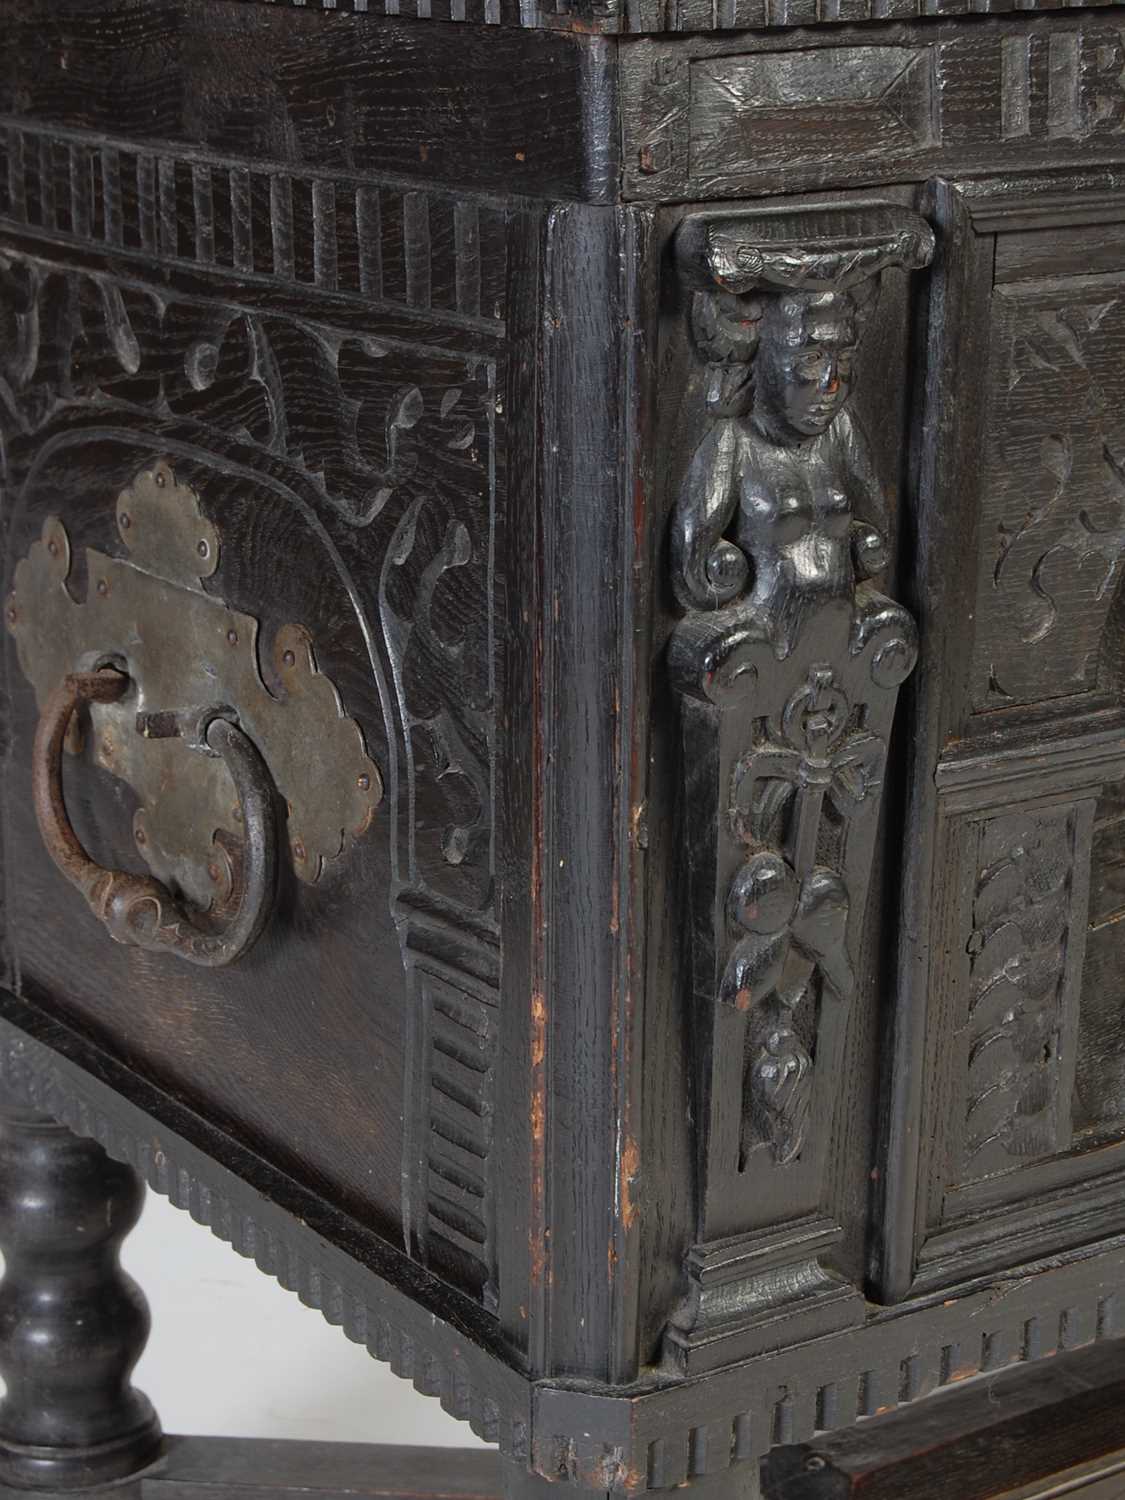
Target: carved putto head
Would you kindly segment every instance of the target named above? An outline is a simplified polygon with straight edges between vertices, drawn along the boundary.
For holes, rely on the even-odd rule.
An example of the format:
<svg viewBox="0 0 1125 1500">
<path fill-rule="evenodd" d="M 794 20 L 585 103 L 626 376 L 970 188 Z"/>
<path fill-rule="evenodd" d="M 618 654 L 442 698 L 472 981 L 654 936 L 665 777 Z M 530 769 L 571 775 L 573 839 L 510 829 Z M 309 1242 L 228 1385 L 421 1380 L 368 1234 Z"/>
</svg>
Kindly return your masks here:
<svg viewBox="0 0 1125 1500">
<path fill-rule="evenodd" d="M 876 300 L 882 271 L 892 265 L 914 270 L 928 263 L 935 248 L 932 233 L 915 215 L 890 205 L 863 205 L 862 216 L 848 209 L 815 209 L 730 216 L 692 215 L 682 226 L 675 245 L 681 270 L 693 293 L 691 320 L 697 349 L 709 367 L 708 403 L 718 415 L 741 415 L 752 408 L 756 424 L 774 441 L 790 445 L 825 433 L 848 400 L 852 388 L 854 354 Z"/>
</svg>

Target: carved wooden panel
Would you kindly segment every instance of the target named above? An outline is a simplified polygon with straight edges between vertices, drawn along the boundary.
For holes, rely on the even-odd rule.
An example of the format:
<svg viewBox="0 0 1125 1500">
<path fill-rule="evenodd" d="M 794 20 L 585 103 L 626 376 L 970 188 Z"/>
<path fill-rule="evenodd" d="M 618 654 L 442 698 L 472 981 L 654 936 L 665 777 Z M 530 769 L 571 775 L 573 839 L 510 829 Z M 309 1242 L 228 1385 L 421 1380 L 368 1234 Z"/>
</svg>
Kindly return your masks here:
<svg viewBox="0 0 1125 1500">
<path fill-rule="evenodd" d="M 1118 942 L 1121 780 L 1125 767 L 1120 583 L 1125 544 L 1125 484 L 1121 479 L 1125 260 L 1125 208 L 1092 180 L 1077 194 L 1062 176 L 1028 186 L 935 188 L 931 199 L 949 246 L 935 293 L 953 313 L 930 339 L 929 411 L 921 459 L 924 547 L 920 587 L 930 651 L 915 700 L 919 729 L 908 836 L 921 853 L 908 877 L 893 1096 L 921 1133 L 916 1152 L 889 1140 L 883 1254 L 884 1288 L 892 1296 L 1018 1261 L 1118 1225 L 1124 1160 L 1111 966 Z M 955 403 L 956 421 L 939 432 L 935 413 Z"/>
<path fill-rule="evenodd" d="M 505 531 L 496 447 L 502 422 L 509 213 L 490 202 L 371 179 L 299 172 L 9 122 L 0 134 L 0 455 L 8 558 L 14 563 L 51 507 L 82 542 L 115 551 L 113 496 L 155 454 L 166 454 L 191 483 L 223 542 L 217 588 L 261 622 L 266 648 L 282 616 L 305 622 L 387 785 L 386 815 L 342 873 L 330 865 L 315 894 L 285 887 L 284 917 L 249 967 L 190 988 L 162 968 L 138 972 L 110 943 L 91 960 L 80 937 L 70 949 L 48 940 L 37 914 L 63 900 L 41 859 L 24 784 L 35 709 L 19 671 L 10 673 L 13 770 L 6 780 L 8 847 L 23 851 L 10 903 L 6 982 L 36 988 L 91 1025 L 115 1025 L 145 1064 L 282 1155 L 299 1151 L 301 1171 L 496 1310 L 498 1281 L 491 1118 L 496 1080 L 500 954 L 494 790 L 500 659 L 496 614 Z M 128 866 L 128 816 L 98 770 L 78 761 L 72 798 L 83 837 Z M 275 996 L 315 996 L 310 1025 L 277 1024 Z M 298 1124 L 286 1110 L 292 1077 L 304 1079 Z"/>
<path fill-rule="evenodd" d="M 414 963 L 412 1001 L 420 1008 L 417 1085 L 415 1147 L 418 1170 L 418 1222 L 412 1225 L 421 1255 L 430 1265 L 477 1291 L 490 1310 L 496 1311 L 498 1271 L 496 1249 L 497 1185 L 493 1154 L 498 1054 L 498 995 L 493 988 L 448 971 L 423 958 Z"/>
<path fill-rule="evenodd" d="M 1074 1112 L 1074 1130 L 1101 1137 L 1125 1134 L 1125 1045 L 1121 1036 L 1125 1009 L 1125 783 L 1106 787 L 1096 806 L 1091 857 L 1091 884 L 1086 949 L 1078 1027 Z"/>
<path fill-rule="evenodd" d="M 840 51 L 839 39 L 803 32 L 799 42 L 774 33 L 712 40 L 704 35 L 637 41 L 621 54 L 625 184 L 628 197 L 648 201 L 676 196 L 721 197 L 771 190 L 789 191 L 908 178 L 968 169 L 1011 170 L 1070 151 L 1088 162 L 1117 152 L 1125 113 L 1125 42 L 1121 28 L 1096 14 L 1043 27 L 1029 19 L 977 22 L 970 28 L 932 25 L 855 28 Z M 750 0 L 754 7 L 785 8 L 789 0 Z M 846 0 L 832 19 L 848 19 Z M 740 11 L 744 0 L 731 0 L 729 10 Z"/>
<path fill-rule="evenodd" d="M 969 874 L 971 911 L 964 1004 L 960 1025 L 964 1054 L 965 1101 L 958 1176 L 961 1182 L 987 1176 L 1025 1158 L 1047 1157 L 1066 1148 L 1070 1140 L 1070 1104 L 1075 1068 L 1074 1025 L 1085 928 L 1082 871 L 1076 867 L 1080 843 L 1088 846 L 1090 811 L 1073 807 L 992 816 L 976 824 L 975 855 Z"/>
<path fill-rule="evenodd" d="M 1091 690 L 1096 686 L 1101 643 L 1125 555 L 1125 365 L 1125 276 L 1110 275 L 1012 281 L 997 287 L 993 297 L 989 340 L 988 421 L 982 485 L 983 499 L 972 692 L 977 709 L 1035 703 Z"/>
</svg>

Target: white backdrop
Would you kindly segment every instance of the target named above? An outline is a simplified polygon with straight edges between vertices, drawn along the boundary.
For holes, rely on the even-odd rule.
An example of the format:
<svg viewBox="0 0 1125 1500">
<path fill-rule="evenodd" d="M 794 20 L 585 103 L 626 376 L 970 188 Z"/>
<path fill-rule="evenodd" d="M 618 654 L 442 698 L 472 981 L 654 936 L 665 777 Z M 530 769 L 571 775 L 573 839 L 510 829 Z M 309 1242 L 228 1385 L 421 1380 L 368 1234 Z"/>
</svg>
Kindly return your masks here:
<svg viewBox="0 0 1125 1500">
<path fill-rule="evenodd" d="M 446 1416 L 436 1399 L 423 1397 L 315 1313 L 161 1197 L 149 1193 L 141 1223 L 125 1243 L 122 1261 L 144 1289 L 153 1313 L 153 1332 L 134 1381 L 154 1401 L 166 1431 L 178 1433 L 450 1445 L 482 1447 L 467 1426 Z"/>
</svg>

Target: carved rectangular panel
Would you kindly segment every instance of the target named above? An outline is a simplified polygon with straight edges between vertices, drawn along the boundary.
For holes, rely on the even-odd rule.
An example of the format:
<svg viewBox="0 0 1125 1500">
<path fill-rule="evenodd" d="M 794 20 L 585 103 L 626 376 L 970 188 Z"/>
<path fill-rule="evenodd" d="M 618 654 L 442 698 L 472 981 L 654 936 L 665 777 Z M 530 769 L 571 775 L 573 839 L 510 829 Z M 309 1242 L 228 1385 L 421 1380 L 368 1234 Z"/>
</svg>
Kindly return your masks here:
<svg viewBox="0 0 1125 1500">
<path fill-rule="evenodd" d="M 977 710 L 1027 704 L 1092 690 L 1097 682 L 1100 643 L 1125 556 L 1125 275 L 1083 275 L 998 285 L 992 300 L 989 340 L 988 417 L 983 471 L 972 695 Z"/>
<path fill-rule="evenodd" d="M 873 46 L 777 53 L 702 61 L 691 64 L 691 160 L 693 170 L 707 176 L 721 176 L 817 162 L 823 152 L 825 138 L 844 134 L 856 144 L 852 159 L 910 152 L 930 144 L 933 137 L 931 56 L 928 48 Z"/>
<path fill-rule="evenodd" d="M 791 38 L 751 33 L 710 40 L 705 34 L 638 41 L 622 51 L 621 69 L 626 196 L 644 200 L 802 190 L 965 171 L 969 166 L 1008 171 L 1077 151 L 1088 161 L 1118 150 L 1125 114 L 1125 44 L 1121 27 L 1094 15 L 1042 27 L 1029 19 L 977 23 L 968 28 L 939 25 L 857 28 L 838 36 L 806 32 Z M 780 0 L 757 0 L 773 9 Z"/>
</svg>

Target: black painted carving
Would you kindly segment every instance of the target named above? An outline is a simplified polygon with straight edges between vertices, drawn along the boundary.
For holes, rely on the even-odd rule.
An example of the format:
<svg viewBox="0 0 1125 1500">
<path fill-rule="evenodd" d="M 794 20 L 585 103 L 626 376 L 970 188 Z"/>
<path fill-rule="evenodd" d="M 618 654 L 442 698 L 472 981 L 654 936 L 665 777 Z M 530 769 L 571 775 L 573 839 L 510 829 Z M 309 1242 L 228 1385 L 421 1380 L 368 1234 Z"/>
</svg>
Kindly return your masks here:
<svg viewBox="0 0 1125 1500">
<path fill-rule="evenodd" d="M 108 1158 L 96 1143 L 79 1139 L 53 1120 L 9 1098 L 0 1103 L 0 1242 L 6 1267 L 0 1287 L 0 1370 L 8 1391 L 0 1406 L 0 1483 L 39 1488 L 66 1489 L 107 1482 L 136 1471 L 156 1456 L 160 1427 L 147 1399 L 131 1387 L 130 1376 L 149 1333 L 148 1311 L 139 1289 L 118 1265 L 119 1246 L 139 1215 L 144 1187 L 131 1169 Z"/>
<path fill-rule="evenodd" d="M 626 195 L 644 201 L 757 195 L 765 190 L 786 193 L 971 170 L 986 153 L 991 167 L 1016 172 L 1029 157 L 1045 164 L 1072 145 L 1086 162 L 1115 155 L 1125 106 L 1125 46 L 1119 28 L 1094 12 L 1036 30 L 1022 18 L 976 28 L 936 19 L 956 13 L 962 3 L 921 2 L 922 13 L 936 17 L 927 24 L 845 35 L 828 48 L 814 30 L 794 33 L 791 50 L 774 34 L 731 38 L 705 34 L 714 27 L 797 25 L 829 20 L 866 19 L 886 0 L 636 0 L 640 6 L 672 7 L 682 19 L 683 38 L 643 38 L 622 53 Z M 983 0 L 972 9 L 1001 11 L 1026 7 Z M 901 21 L 918 8 L 894 2 L 894 20 Z"/>
<path fill-rule="evenodd" d="M 995 817 L 981 826 L 970 955 L 968 1083 L 963 1167 L 970 1178 L 1002 1163 L 1004 1154 L 1016 1158 L 1046 1156 L 1069 1145 L 1068 1097 L 1061 1081 L 1063 1053 L 1073 1045 L 1069 1035 L 1064 1048 L 1064 988 L 1070 969 L 1070 938 L 1075 919 L 1073 896 L 1076 832 L 1074 811 L 1066 810 Z"/>
<path fill-rule="evenodd" d="M 808 1296 L 837 1300 L 815 1260 L 832 1242 L 831 1227 L 816 1219 L 825 1142 L 831 1127 L 897 689 L 913 667 L 918 643 L 912 618 L 869 581 L 887 564 L 883 493 L 864 435 L 847 408 L 857 351 L 884 269 L 924 267 L 933 251 L 932 231 L 911 212 L 875 206 L 855 214 L 840 210 L 691 217 L 678 231 L 678 259 L 691 294 L 691 316 L 708 416 L 677 504 L 672 527 L 673 581 L 683 615 L 670 646 L 670 666 L 681 703 L 693 998 L 703 1119 L 701 1240 L 765 1230 L 760 1206 L 772 1171 L 793 1174 L 779 1201 L 798 1223 L 744 1263 L 740 1276 L 761 1286 L 761 1279 L 795 1258 L 806 1267 Z M 690 1367 L 692 1334 L 682 1322 L 672 1342 Z M 792 1301 L 792 1283 L 776 1293 Z"/>
<path fill-rule="evenodd" d="M 918 503 L 927 528 L 925 563 L 916 576 L 926 651 L 911 702 L 917 722 L 902 923 L 885 1159 L 878 1289 L 888 1301 L 944 1287 L 1120 1231 L 1123 1150 L 1119 1126 L 1086 1102 L 1113 1093 L 1117 1041 L 1110 935 L 1116 909 L 1112 826 L 1122 772 L 1121 643 L 1119 431 L 1121 227 L 1101 196 L 1104 179 L 1090 179 L 1082 196 L 1063 175 L 1051 179 L 934 185 L 926 210 L 940 225 L 943 254 L 932 293 L 944 316 L 931 322 Z M 1070 29 L 1038 39 L 1062 61 L 1079 43 Z M 1107 863 L 1093 857 L 1104 803 Z M 973 559 L 966 569 L 949 568 L 949 555 Z"/>
<path fill-rule="evenodd" d="M 995 783 L 950 856 L 926 823 L 901 866 L 904 886 L 931 860 L 940 940 L 959 965 L 952 989 L 911 943 L 925 913 L 899 914 L 897 825 L 881 782 L 936 781 L 929 735 L 962 759 L 961 727 L 924 707 L 887 742 L 891 697 L 847 646 L 878 590 L 926 611 L 925 669 L 952 703 L 973 648 L 946 651 L 943 614 L 970 623 L 974 605 L 931 610 L 937 575 L 977 577 L 981 453 L 971 434 L 940 455 L 941 492 L 914 483 L 911 457 L 975 406 L 988 324 L 975 301 L 950 370 L 908 330 L 952 328 L 979 277 L 946 238 L 940 295 L 896 269 L 848 288 L 865 331 L 856 404 L 896 521 L 883 526 L 876 484 L 838 508 L 893 540 L 894 582 L 852 555 L 820 606 L 782 608 L 749 654 L 760 675 L 743 702 L 671 690 L 661 657 L 675 623 L 752 611 L 763 538 L 720 531 L 752 564 L 729 600 L 673 603 L 667 541 L 681 458 L 721 421 L 752 420 L 755 380 L 779 354 L 768 286 L 699 302 L 695 373 L 668 268 L 679 204 L 821 192 L 837 206 L 837 241 L 885 239 L 879 192 L 909 206 L 931 176 L 1033 197 L 1015 281 L 1050 282 L 1068 236 L 1037 220 L 1052 167 L 1100 229 L 1075 235 L 1084 278 L 1116 274 L 1125 233 L 1116 161 L 1121 156 L 1113 15 L 909 20 L 914 0 L 681 0 L 658 8 L 684 35 L 606 43 L 555 7 L 548 35 L 203 0 L 10 2 L 14 23 L 0 84 L 14 147 L 0 179 L 5 251 L 55 277 L 29 302 L 14 283 L 5 352 L 32 349 L 52 378 L 14 381 L 4 460 L 43 472 L 30 510 L 55 489 L 81 541 L 99 547 L 101 473 L 166 452 L 197 482 L 206 513 L 254 536 L 259 564 L 236 582 L 246 609 L 293 591 L 329 617 L 325 664 L 388 774 L 387 817 L 354 868 L 293 891 L 224 1016 L 209 975 L 161 993 L 147 973 L 133 984 L 27 920 L 52 906 L 18 803 L 29 695 L 13 672 L 6 845 L 11 903 L 10 1016 L 42 1006 L 45 1047 L 89 1060 L 86 1083 L 13 1047 L 13 1065 L 209 1223 L 511 1454 L 523 1500 L 548 1481 L 622 1494 L 683 1484 L 750 1493 L 761 1452 L 964 1378 L 1119 1330 L 1120 1248 L 1095 1245 L 1109 1219 L 1047 1185 L 1066 1164 L 1010 1155 L 965 1184 L 926 1175 L 916 1213 L 892 1181 L 888 1213 L 924 1240 L 947 1199 L 1022 1177 L 1003 1208 L 1004 1244 L 990 1261 L 927 1262 L 928 1298 L 889 1312 L 862 1297 L 874 1215 L 896 1151 L 950 1122 L 942 1162 L 961 1169 L 977 832 L 1019 802 Z M 1062 712 L 1043 734 L 1032 703 L 990 711 L 988 735 L 1023 726 L 1023 801 L 1037 817 L 1060 807 Z M 928 1024 L 957 1052 L 910 1115 Z M 73 761 L 75 816 L 110 841 L 113 821 Z M 1081 968 L 1081 812 L 1068 968 Z M 686 969 L 700 933 L 718 936 L 703 986 Z M 27 543 L 20 507 L 4 504 L 10 556 Z M 455 0 L 402 0 L 402 10 L 457 17 Z M 1037 647 L 1050 666 L 1068 629 L 1063 615 Z M 816 27 L 730 31 L 799 14 Z M 895 983 L 890 946 L 897 936 L 913 972 Z M 882 11 L 879 27 L 821 25 Z M 699 260 L 694 291 L 722 293 Z M 981 261 L 1005 261 L 982 225 Z M 818 518 L 828 557 L 847 553 Z"/>
<path fill-rule="evenodd" d="M 14 224 L 49 233 L 54 238 L 216 271 L 266 278 L 284 286 L 442 315 L 495 328 L 502 316 L 506 215 L 502 208 L 386 183 L 259 167 L 233 157 L 184 155 L 108 138 L 0 118 L 0 214 Z"/>
</svg>

